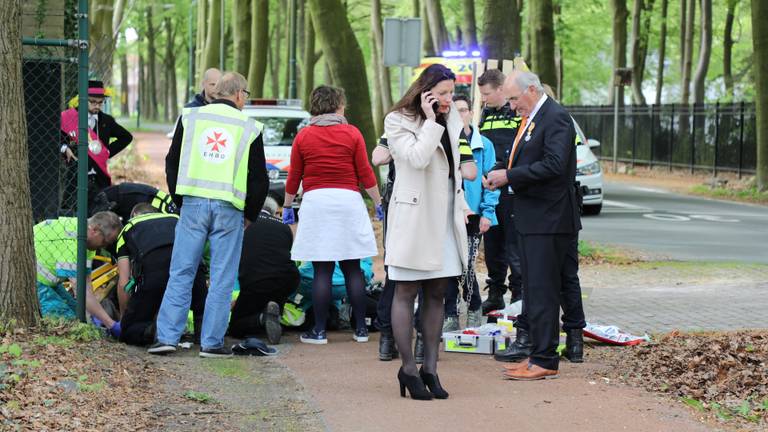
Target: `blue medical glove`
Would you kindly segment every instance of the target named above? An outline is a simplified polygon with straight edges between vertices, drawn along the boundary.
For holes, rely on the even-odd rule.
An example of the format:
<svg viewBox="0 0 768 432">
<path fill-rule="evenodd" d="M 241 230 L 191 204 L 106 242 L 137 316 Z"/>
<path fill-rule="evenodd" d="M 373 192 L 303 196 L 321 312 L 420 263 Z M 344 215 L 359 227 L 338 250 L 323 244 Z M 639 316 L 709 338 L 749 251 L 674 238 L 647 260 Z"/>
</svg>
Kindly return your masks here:
<svg viewBox="0 0 768 432">
<path fill-rule="evenodd" d="M 95 325 L 97 327 L 104 327 L 104 326 L 103 322 L 96 317 L 95 316 L 91 316 L 91 320 L 94 326 Z"/>
<path fill-rule="evenodd" d="M 291 225 L 295 223 L 295 215 L 294 210 L 291 206 L 287 208 L 283 208 L 282 217 L 283 223 L 286 224 Z"/>
<path fill-rule="evenodd" d="M 377 220 L 379 221 L 383 221 L 385 217 L 382 204 L 379 204 L 375 206 L 375 215 Z"/>
<path fill-rule="evenodd" d="M 120 338 L 121 332 L 121 325 L 119 321 L 116 321 L 109 329 L 109 333 L 116 338 Z"/>
</svg>

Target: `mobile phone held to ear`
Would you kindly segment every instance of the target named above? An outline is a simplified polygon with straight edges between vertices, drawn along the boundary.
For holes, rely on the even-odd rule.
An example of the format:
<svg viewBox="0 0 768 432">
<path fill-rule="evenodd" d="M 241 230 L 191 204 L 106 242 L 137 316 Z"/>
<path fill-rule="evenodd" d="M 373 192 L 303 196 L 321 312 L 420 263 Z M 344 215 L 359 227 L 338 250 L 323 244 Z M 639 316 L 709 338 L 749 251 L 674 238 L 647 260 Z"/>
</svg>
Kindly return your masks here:
<svg viewBox="0 0 768 432">
<path fill-rule="evenodd" d="M 432 104 L 432 108 L 435 114 L 437 114 L 440 112 L 438 111 L 440 104 L 439 106 L 439 102 L 435 102 Z"/>
</svg>

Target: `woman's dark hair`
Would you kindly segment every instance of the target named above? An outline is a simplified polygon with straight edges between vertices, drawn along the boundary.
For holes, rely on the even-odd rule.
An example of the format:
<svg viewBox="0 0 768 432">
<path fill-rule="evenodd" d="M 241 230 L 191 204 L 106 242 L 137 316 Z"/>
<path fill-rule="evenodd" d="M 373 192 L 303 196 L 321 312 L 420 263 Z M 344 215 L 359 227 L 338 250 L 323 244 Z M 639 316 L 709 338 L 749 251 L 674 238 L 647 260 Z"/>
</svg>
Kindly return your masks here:
<svg viewBox="0 0 768 432">
<path fill-rule="evenodd" d="M 411 85 L 404 95 L 392 108 L 390 112 L 402 111 L 407 115 L 413 117 L 419 117 L 424 120 L 426 116 L 421 108 L 421 94 L 431 89 L 441 82 L 447 80 L 451 80 L 455 81 L 456 77 L 454 73 L 448 68 L 441 64 L 433 64 L 422 71 L 419 77 Z"/>
<path fill-rule="evenodd" d="M 313 116 L 336 112 L 338 108 L 346 104 L 346 99 L 344 89 L 335 87 L 322 85 L 313 90 L 310 97 L 310 114 Z"/>
</svg>

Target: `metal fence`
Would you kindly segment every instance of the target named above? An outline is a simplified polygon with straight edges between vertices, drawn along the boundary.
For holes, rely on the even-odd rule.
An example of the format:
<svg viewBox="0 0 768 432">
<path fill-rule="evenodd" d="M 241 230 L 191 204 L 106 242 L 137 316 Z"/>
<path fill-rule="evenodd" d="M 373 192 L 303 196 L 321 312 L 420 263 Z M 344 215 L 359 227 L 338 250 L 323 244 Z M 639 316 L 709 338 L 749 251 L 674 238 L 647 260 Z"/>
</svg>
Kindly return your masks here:
<svg viewBox="0 0 768 432">
<path fill-rule="evenodd" d="M 87 136 L 87 103 L 79 104 L 85 108 L 71 112 L 70 135 L 63 133 L 62 112 L 69 108 L 68 103 L 72 97 L 78 96 L 81 102 L 87 100 L 88 64 L 88 0 L 79 0 L 78 29 L 77 39 L 23 39 L 23 71 L 24 103 L 27 125 L 31 201 L 33 209 L 37 280 L 37 292 L 45 313 L 84 320 L 85 316 L 85 297 L 87 264 L 89 256 L 86 245 L 87 232 L 87 187 L 88 139 L 79 140 L 76 136 Z M 63 144 L 78 159 L 66 161 Z M 77 300 L 67 290 L 74 288 Z"/>
<path fill-rule="evenodd" d="M 672 168 L 686 168 L 693 172 L 697 170 L 711 171 L 715 175 L 722 171 L 736 172 L 740 177 L 744 174 L 754 174 L 756 165 L 756 124 L 754 104 L 740 103 L 719 104 L 625 106 L 619 108 L 617 160 L 632 165 L 662 166 Z M 600 159 L 613 159 L 614 106 L 568 106 L 568 110 L 577 121 L 588 137 L 599 140 L 601 145 L 595 152 Z"/>
</svg>

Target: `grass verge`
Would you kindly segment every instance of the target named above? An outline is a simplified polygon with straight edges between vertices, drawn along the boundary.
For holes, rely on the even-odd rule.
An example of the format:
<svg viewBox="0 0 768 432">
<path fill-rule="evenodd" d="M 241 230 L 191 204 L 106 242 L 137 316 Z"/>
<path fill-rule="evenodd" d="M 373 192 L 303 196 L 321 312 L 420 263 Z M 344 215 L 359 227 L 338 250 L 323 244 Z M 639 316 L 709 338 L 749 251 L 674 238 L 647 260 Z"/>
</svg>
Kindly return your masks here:
<svg viewBox="0 0 768 432">
<path fill-rule="evenodd" d="M 768 191 L 759 192 L 756 187 L 742 188 L 738 189 L 734 188 L 724 188 L 720 187 L 714 188 L 704 185 L 697 185 L 690 188 L 690 192 L 695 195 L 741 202 L 745 202 L 763 204 L 768 204 Z"/>
<path fill-rule="evenodd" d="M 593 264 L 604 264 L 625 265 L 632 264 L 639 261 L 628 252 L 611 246 L 603 245 L 589 241 L 579 240 L 578 247 L 578 252 L 582 263 Z"/>
</svg>

